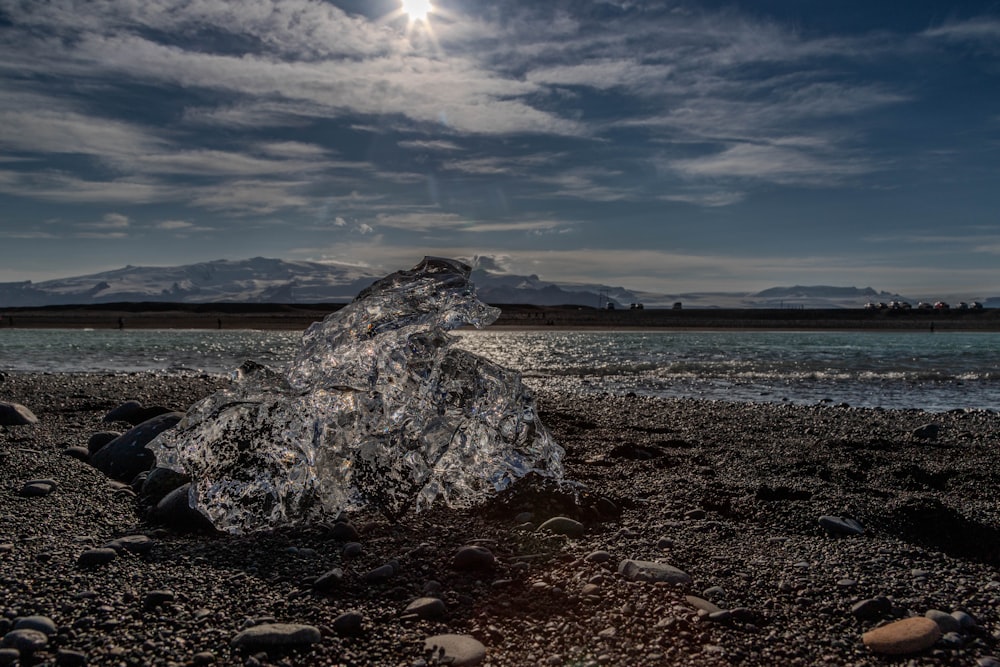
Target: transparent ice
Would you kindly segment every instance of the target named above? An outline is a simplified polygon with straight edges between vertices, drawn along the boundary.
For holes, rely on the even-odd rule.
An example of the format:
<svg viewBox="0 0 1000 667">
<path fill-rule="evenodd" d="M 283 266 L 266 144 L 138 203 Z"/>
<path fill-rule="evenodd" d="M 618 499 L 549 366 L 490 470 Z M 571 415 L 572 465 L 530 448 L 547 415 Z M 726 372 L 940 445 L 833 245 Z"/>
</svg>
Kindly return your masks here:
<svg viewBox="0 0 1000 667">
<path fill-rule="evenodd" d="M 538 418 L 534 398 L 517 373 L 455 346 L 447 330 L 468 324 L 479 327 L 493 323 L 500 311 L 477 300 L 467 266 L 455 260 L 428 257 L 412 270 L 393 273 L 361 292 L 352 303 L 305 330 L 298 354 L 283 373 L 249 361 L 236 372 L 233 384 L 194 405 L 175 428 L 162 434 L 150 444 L 159 465 L 191 476 L 190 502 L 220 530 L 240 533 L 332 518 L 371 502 L 390 519 L 428 506 L 439 498 L 451 506 L 468 505 L 500 490 L 530 472 L 561 478 L 563 452 Z"/>
</svg>

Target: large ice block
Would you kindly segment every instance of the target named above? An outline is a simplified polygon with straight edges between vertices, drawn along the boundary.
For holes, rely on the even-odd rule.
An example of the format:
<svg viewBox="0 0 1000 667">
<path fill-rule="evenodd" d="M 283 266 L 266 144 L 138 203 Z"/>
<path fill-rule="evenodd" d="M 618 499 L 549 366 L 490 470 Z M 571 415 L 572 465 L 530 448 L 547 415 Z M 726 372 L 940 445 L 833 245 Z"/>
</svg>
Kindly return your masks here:
<svg viewBox="0 0 1000 667">
<path fill-rule="evenodd" d="M 453 506 L 475 503 L 530 472 L 561 478 L 563 453 L 538 418 L 534 397 L 516 372 L 454 346 L 448 330 L 469 324 L 479 327 L 493 323 L 500 311 L 477 300 L 467 265 L 454 260 L 428 257 L 412 270 L 396 272 L 368 287 L 350 304 L 307 329 L 296 357 L 282 373 L 249 361 L 236 372 L 232 385 L 195 404 L 176 427 L 150 443 L 158 464 L 191 476 L 190 502 L 221 530 L 239 533 L 332 518 L 371 502 L 390 518 L 397 518 L 409 509 L 419 510 L 439 499 Z"/>
</svg>

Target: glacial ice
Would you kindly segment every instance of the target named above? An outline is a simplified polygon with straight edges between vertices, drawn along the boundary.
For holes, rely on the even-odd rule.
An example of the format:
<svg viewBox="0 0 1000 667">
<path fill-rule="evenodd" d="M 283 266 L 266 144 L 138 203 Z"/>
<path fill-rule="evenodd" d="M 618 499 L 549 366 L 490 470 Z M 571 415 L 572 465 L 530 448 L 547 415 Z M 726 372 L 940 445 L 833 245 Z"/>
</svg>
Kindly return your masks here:
<svg viewBox="0 0 1000 667">
<path fill-rule="evenodd" d="M 439 499 L 452 506 L 468 505 L 485 498 L 531 472 L 561 478 L 563 452 L 538 418 L 534 397 L 516 372 L 454 346 L 448 330 L 468 324 L 480 327 L 493 323 L 500 311 L 477 300 L 468 265 L 454 260 L 428 257 L 411 270 L 395 272 L 362 291 L 352 303 L 305 330 L 297 355 L 283 373 L 250 361 L 235 372 L 232 384 L 195 404 L 177 426 L 150 443 L 158 465 L 188 474 L 192 478 L 189 501 L 219 529 L 235 534 L 333 518 L 370 503 L 393 520 L 412 508 L 419 511 Z"/>
</svg>

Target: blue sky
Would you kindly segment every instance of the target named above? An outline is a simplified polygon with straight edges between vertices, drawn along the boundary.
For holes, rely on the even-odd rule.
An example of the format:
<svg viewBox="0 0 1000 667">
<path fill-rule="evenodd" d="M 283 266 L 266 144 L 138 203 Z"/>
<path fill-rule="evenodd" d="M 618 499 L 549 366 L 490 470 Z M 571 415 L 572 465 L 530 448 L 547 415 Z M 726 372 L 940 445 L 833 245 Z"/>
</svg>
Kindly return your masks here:
<svg viewBox="0 0 1000 667">
<path fill-rule="evenodd" d="M 791 284 L 868 285 L 905 294 L 995 296 L 1000 287 L 1000 2 L 763 1 L 731 2 L 439 0 L 425 20 L 415 21 L 393 0 L 0 0 L 0 281 L 40 280 L 133 265 L 168 265 L 259 256 L 341 262 L 388 270 L 411 266 L 425 254 L 481 258 L 482 264 L 555 281 L 595 281 L 660 292 L 753 290 Z"/>
</svg>

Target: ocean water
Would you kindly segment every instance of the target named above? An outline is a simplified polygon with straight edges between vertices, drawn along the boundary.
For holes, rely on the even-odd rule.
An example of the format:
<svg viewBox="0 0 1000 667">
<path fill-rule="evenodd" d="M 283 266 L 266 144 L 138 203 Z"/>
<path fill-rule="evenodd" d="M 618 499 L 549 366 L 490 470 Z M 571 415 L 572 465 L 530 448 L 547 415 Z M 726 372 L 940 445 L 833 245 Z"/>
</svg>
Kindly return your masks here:
<svg viewBox="0 0 1000 667">
<path fill-rule="evenodd" d="M 508 331 L 507 329 L 458 332 L 460 346 L 521 372 L 530 386 L 567 392 L 637 394 L 747 402 L 844 403 L 854 406 L 921 409 L 934 411 L 964 408 L 1000 410 L 1000 333 L 931 332 L 675 332 Z M 281 331 L 155 330 L 46 330 L 0 329 L 0 370 L 50 372 L 131 372 L 227 374 L 248 358 L 278 368 L 292 357 L 302 333 Z"/>
</svg>

